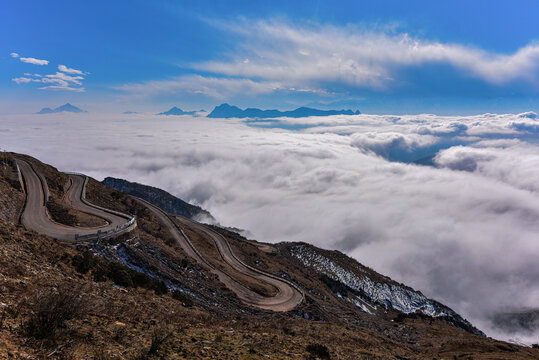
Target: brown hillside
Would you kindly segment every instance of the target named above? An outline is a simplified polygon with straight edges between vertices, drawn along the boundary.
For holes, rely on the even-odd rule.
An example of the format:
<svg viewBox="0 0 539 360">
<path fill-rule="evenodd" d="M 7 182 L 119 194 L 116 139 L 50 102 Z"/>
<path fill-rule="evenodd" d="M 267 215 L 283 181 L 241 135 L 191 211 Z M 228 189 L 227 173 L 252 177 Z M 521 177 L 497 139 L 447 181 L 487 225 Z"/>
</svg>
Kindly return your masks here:
<svg viewBox="0 0 539 360">
<path fill-rule="evenodd" d="M 138 227 L 132 232 L 113 239 L 81 244 L 62 243 L 24 229 L 18 222 L 17 213 L 24 203 L 24 197 L 9 178 L 0 178 L 0 359 L 26 359 L 46 358 L 57 359 L 306 359 L 322 358 L 339 359 L 539 359 L 539 350 L 513 345 L 472 334 L 447 319 L 419 314 L 406 314 L 374 303 L 372 313 L 365 312 L 341 295 L 352 290 L 298 260 L 293 252 L 302 247 L 352 272 L 384 284 L 400 285 L 338 252 L 329 252 L 304 244 L 281 244 L 273 246 L 248 240 L 229 230 L 212 227 L 227 239 L 236 255 L 246 263 L 295 282 L 305 291 L 305 301 L 291 312 L 265 311 L 245 305 L 204 266 L 191 259 L 172 238 L 168 229 L 141 203 L 92 179 L 88 184 L 87 199 L 101 206 L 127 211 L 137 216 Z M 273 289 L 258 281 L 234 274 L 227 264 L 221 263 L 212 240 L 193 229 L 186 229 L 199 250 L 215 264 L 239 279 L 254 291 L 271 295 Z M 47 181 L 60 200 L 66 176 L 28 157 L 47 174 Z"/>
</svg>

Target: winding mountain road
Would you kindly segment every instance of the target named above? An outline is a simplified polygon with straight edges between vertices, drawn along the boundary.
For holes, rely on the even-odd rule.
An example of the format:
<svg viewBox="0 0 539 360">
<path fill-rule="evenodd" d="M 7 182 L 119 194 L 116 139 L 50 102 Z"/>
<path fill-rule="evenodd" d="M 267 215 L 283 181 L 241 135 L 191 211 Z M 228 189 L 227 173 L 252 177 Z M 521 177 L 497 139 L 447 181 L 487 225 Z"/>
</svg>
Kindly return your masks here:
<svg viewBox="0 0 539 360">
<path fill-rule="evenodd" d="M 245 304 L 263 309 L 275 311 L 290 311 L 302 302 L 304 297 L 302 290 L 292 282 L 246 264 L 235 255 L 227 240 L 220 234 L 201 224 L 181 216 L 172 216 L 147 201 L 134 197 L 138 201 L 152 211 L 169 230 L 172 235 L 188 255 L 217 275 L 220 281 L 235 293 Z M 104 232 L 116 229 L 126 224 L 132 217 L 114 210 L 106 209 L 88 202 L 85 198 L 86 177 L 82 175 L 70 174 L 70 186 L 65 198 L 67 205 L 80 211 L 97 216 L 107 221 L 107 225 L 92 228 L 72 227 L 54 222 L 47 213 L 46 203 L 48 196 L 48 187 L 45 177 L 35 169 L 29 161 L 19 158 L 15 158 L 25 182 L 26 200 L 25 205 L 21 218 L 21 222 L 26 228 L 51 237 L 65 241 L 76 242 L 80 236 L 90 236 L 98 231 Z M 218 269 L 199 252 L 182 229 L 174 220 L 175 219 L 181 224 L 204 234 L 214 241 L 223 262 L 239 273 L 270 285 L 276 289 L 276 294 L 272 296 L 263 296 L 251 290 L 226 273 Z M 128 231 L 131 227 L 118 232 Z"/>
<path fill-rule="evenodd" d="M 197 230 L 212 239 L 216 245 L 222 260 L 235 270 L 243 274 L 260 281 L 268 284 L 275 288 L 277 292 L 274 296 L 266 297 L 252 291 L 222 271 L 217 269 L 199 253 L 181 227 L 176 224 L 171 216 L 159 208 L 148 202 L 138 198 L 134 198 L 151 210 L 169 229 L 171 234 L 175 238 L 186 253 L 201 264 L 209 268 L 212 272 L 218 276 L 219 280 L 223 283 L 237 295 L 239 299 L 248 305 L 268 310 L 277 311 L 288 311 L 292 310 L 303 301 L 304 296 L 302 291 L 298 286 L 287 280 L 255 268 L 248 265 L 241 261 L 233 252 L 228 242 L 222 235 L 199 223 L 178 215 L 173 216 L 182 224 Z"/>
<path fill-rule="evenodd" d="M 104 232 L 111 230 L 123 225 L 130 220 L 130 217 L 115 211 L 102 208 L 92 205 L 84 199 L 86 177 L 79 175 L 69 175 L 71 183 L 71 185 L 66 196 L 66 201 L 69 206 L 78 210 L 105 219 L 108 224 L 103 226 L 87 228 L 85 227 L 72 227 L 55 222 L 48 216 L 46 206 L 46 200 L 48 197 L 48 187 L 44 176 L 37 171 L 28 161 L 17 158 L 16 160 L 24 180 L 26 191 L 26 203 L 21 218 L 21 222 L 26 228 L 51 237 L 61 240 L 73 242 L 77 240 L 77 237 L 94 234 L 99 231 Z"/>
</svg>

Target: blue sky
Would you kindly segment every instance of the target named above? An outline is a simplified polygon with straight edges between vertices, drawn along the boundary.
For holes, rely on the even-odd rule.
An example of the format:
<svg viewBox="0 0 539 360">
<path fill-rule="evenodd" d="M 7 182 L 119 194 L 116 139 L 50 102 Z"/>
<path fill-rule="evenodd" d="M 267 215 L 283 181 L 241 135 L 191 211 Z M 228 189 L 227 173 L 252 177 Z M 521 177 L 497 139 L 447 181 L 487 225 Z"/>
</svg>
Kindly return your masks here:
<svg viewBox="0 0 539 360">
<path fill-rule="evenodd" d="M 383 1 L 369 2 L 347 1 L 150 1 L 18 1 L 4 2 L 0 14 L 0 113 L 34 112 L 45 106 L 54 106 L 70 102 L 93 111 L 160 111 L 174 105 L 190 110 L 207 109 L 224 102 L 245 106 L 287 109 L 305 105 L 323 108 L 357 108 L 366 113 L 410 113 L 463 114 L 493 112 L 518 112 L 539 109 L 539 33 L 536 16 L 539 12 L 539 3 L 535 1 Z"/>
</svg>

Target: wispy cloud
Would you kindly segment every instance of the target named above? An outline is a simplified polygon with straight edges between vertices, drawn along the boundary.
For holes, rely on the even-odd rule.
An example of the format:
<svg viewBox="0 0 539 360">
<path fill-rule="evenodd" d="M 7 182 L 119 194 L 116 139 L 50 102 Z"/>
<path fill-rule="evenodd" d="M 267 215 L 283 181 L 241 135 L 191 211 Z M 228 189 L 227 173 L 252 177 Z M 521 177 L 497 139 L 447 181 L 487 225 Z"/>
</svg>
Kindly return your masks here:
<svg viewBox="0 0 539 360">
<path fill-rule="evenodd" d="M 55 84 L 38 88 L 41 90 L 64 90 L 80 92 L 84 92 L 86 90 L 81 86 L 83 85 L 81 81 L 85 78 L 81 76 L 73 76 L 67 75 L 61 72 L 56 72 L 56 74 L 52 74 L 46 75 L 36 80 L 45 83 Z M 72 86 L 77 85 L 79 86 Z"/>
<path fill-rule="evenodd" d="M 44 60 L 28 57 L 29 58 L 23 57 L 19 57 L 20 61 L 31 64 L 38 65 L 48 65 L 49 63 L 49 61 L 48 60 Z"/>
<path fill-rule="evenodd" d="M 272 22 L 264 21 L 254 22 L 246 21 L 239 25 L 228 25 L 224 28 L 239 34 L 244 38 L 225 61 L 211 61 L 194 65 L 198 69 L 228 75 L 300 83 L 336 82 L 358 87 L 381 88 L 398 81 L 397 69 L 435 63 L 446 64 L 462 71 L 464 75 L 477 78 L 492 84 L 505 84 L 514 80 L 529 81 L 537 81 L 539 69 L 539 44 L 533 43 L 518 50 L 512 54 L 494 53 L 472 47 L 451 43 L 436 42 L 413 37 L 405 33 L 397 35 L 362 30 L 352 26 L 339 27 L 328 25 L 312 27 L 301 27 L 282 22 Z M 250 62 L 243 62 L 246 57 Z"/>
<path fill-rule="evenodd" d="M 219 98 L 234 96 L 234 89 L 244 89 L 246 85 L 255 90 L 255 94 L 279 91 L 310 92 L 323 96 L 348 93 L 357 90 L 384 92 L 404 87 L 415 81 L 406 77 L 407 71 L 415 71 L 419 68 L 430 65 L 442 65 L 454 70 L 460 76 L 471 81 L 480 81 L 494 88 L 516 83 L 523 84 L 539 90 L 539 43 L 532 43 L 511 53 L 497 53 L 470 46 L 453 43 L 427 40 L 404 33 L 398 34 L 367 30 L 353 26 L 318 25 L 300 26 L 282 21 L 245 21 L 236 24 L 219 22 L 215 25 L 225 32 L 234 33 L 238 40 L 227 53 L 220 54 L 219 59 L 194 63 L 188 66 L 195 75 L 125 85 L 116 88 L 130 92 L 154 94 L 159 92 L 170 93 L 179 90 Z M 451 86 L 440 82 L 439 88 Z"/>
<path fill-rule="evenodd" d="M 38 89 L 43 90 L 64 90 L 76 92 L 85 92 L 85 88 L 81 87 L 72 87 L 64 85 L 52 85 L 50 86 L 41 87 Z"/>
<path fill-rule="evenodd" d="M 56 72 L 56 74 L 53 74 L 45 75 L 46 79 L 41 80 L 44 82 L 56 82 L 61 83 L 66 85 L 70 83 L 72 83 L 78 85 L 82 85 L 82 83 L 83 82 L 79 81 L 84 79 L 84 77 L 80 76 L 73 76 L 67 75 L 61 72 Z"/>
<path fill-rule="evenodd" d="M 47 75 L 38 74 L 24 73 L 24 77 L 17 77 L 12 79 L 12 81 L 18 84 L 23 84 L 32 82 L 37 83 L 48 84 L 45 86 L 39 87 L 40 90 L 62 90 L 78 92 L 85 92 L 82 81 L 88 73 L 62 65 L 58 65 L 59 71 L 54 74 L 45 74 Z M 14 58 L 19 58 L 22 62 L 40 65 L 48 65 L 50 61 L 31 58 L 25 58 L 19 57 L 19 54 L 15 53 L 9 54 Z"/>
<path fill-rule="evenodd" d="M 248 79 L 214 77 L 210 77 L 198 75 L 186 75 L 167 80 L 148 81 L 143 83 L 127 84 L 116 87 L 116 89 L 138 96 L 151 96 L 166 93 L 185 93 L 198 94 L 218 99 L 222 99 L 228 96 L 232 96 L 240 94 L 265 94 L 284 89 L 280 83 L 275 81 L 259 81 Z"/>
<path fill-rule="evenodd" d="M 66 67 L 65 65 L 59 65 L 58 68 L 60 71 L 65 73 L 72 74 L 85 75 L 86 73 L 80 70 L 75 69 Z"/>
<path fill-rule="evenodd" d="M 19 77 L 17 78 L 13 78 L 12 81 L 16 82 L 18 84 L 24 83 L 28 83 L 32 81 L 32 79 L 31 78 L 23 77 Z"/>
<path fill-rule="evenodd" d="M 49 85 L 40 87 L 37 89 L 44 90 L 63 90 L 79 92 L 84 92 L 86 88 L 82 87 L 84 78 L 83 76 L 72 76 L 65 74 L 61 72 L 57 72 L 54 74 L 43 75 L 37 74 L 33 74 L 26 73 L 24 77 L 13 78 L 12 81 L 18 84 L 30 83 L 30 82 L 46 84 L 51 84 Z"/>
</svg>

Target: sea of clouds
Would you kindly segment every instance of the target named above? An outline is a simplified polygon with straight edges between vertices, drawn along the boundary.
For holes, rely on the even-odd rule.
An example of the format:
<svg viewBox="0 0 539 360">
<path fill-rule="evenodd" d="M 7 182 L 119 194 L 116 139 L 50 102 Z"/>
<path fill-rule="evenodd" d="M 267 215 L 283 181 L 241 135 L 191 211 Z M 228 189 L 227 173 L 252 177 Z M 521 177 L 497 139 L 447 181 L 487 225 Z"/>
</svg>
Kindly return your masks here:
<svg viewBox="0 0 539 360">
<path fill-rule="evenodd" d="M 209 210 L 221 224 L 245 229 L 250 237 L 263 241 L 304 241 L 329 249 L 338 249 L 380 272 L 413 287 L 451 307 L 493 337 L 539 343 L 539 329 L 527 330 L 497 327 L 492 320 L 495 314 L 539 308 L 539 121 L 534 113 L 498 115 L 494 114 L 460 117 L 443 117 L 432 115 L 383 116 L 375 115 L 339 116 L 247 122 L 237 119 L 214 119 L 184 116 L 66 114 L 2 116 L 0 123 L 0 148 L 32 155 L 65 171 L 80 171 L 101 180 L 108 175 L 159 187 Z"/>
</svg>

